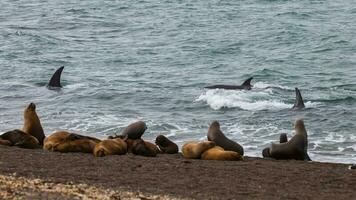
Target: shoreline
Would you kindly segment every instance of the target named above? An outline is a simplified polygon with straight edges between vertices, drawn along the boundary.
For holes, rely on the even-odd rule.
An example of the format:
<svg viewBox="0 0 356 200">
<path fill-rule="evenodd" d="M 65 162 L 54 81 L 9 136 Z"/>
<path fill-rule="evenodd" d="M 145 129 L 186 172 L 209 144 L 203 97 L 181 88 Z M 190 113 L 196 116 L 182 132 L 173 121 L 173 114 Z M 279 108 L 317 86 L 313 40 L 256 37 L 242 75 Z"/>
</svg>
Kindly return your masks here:
<svg viewBox="0 0 356 200">
<path fill-rule="evenodd" d="M 62 188 L 71 188 L 73 184 L 75 194 L 76 188 L 81 188 L 81 195 L 88 193 L 87 197 L 91 200 L 90 191 L 94 191 L 98 194 L 116 194 L 108 199 L 115 199 L 117 194 L 122 200 L 126 198 L 125 194 L 134 194 L 127 198 L 150 199 L 179 199 L 183 198 L 204 199 L 262 199 L 356 199 L 356 192 L 353 187 L 356 182 L 356 170 L 348 170 L 349 164 L 333 163 L 310 162 L 291 160 L 282 161 L 250 157 L 245 157 L 245 161 L 214 161 L 185 159 L 179 154 L 172 155 L 160 154 L 155 158 L 138 156 L 130 154 L 120 156 L 116 155 L 96 158 L 92 154 L 76 153 L 65 153 L 49 152 L 38 149 L 34 150 L 0 146 L 0 182 L 21 182 L 12 187 L 18 191 L 17 195 L 28 192 L 33 195 L 40 195 L 42 190 L 29 190 L 20 185 L 27 181 L 37 180 L 40 184 L 49 184 L 53 189 L 58 184 L 63 184 Z M 48 192 L 48 195 L 62 197 L 62 192 Z M 0 194 L 6 193 L 7 189 L 0 186 Z"/>
</svg>

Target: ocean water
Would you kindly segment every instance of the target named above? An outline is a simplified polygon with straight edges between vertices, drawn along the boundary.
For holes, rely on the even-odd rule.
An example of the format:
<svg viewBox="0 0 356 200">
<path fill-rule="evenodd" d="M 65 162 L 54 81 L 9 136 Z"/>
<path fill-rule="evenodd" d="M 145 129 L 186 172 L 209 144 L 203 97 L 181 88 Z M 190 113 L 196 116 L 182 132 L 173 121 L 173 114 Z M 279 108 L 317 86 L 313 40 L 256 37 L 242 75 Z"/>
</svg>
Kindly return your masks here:
<svg viewBox="0 0 356 200">
<path fill-rule="evenodd" d="M 164 1 L 150 0 L 122 0 L 118 1 L 98 0 L 75 1 L 69 0 L 1 0 L 0 5 L 0 132 L 23 127 L 23 109 L 31 102 L 37 103 L 37 111 L 47 136 L 57 130 L 68 130 L 101 138 L 119 133 L 128 124 L 137 120 L 144 120 L 148 126 L 144 139 L 153 140 L 157 134 L 164 134 L 180 145 L 189 140 L 205 140 L 210 121 L 219 120 L 223 133 L 243 145 L 247 156 L 261 156 L 262 149 L 278 139 L 280 133 L 287 133 L 290 138 L 293 133 L 293 122 L 299 118 L 304 119 L 308 133 L 310 158 L 318 161 L 356 163 L 356 1 L 352 0 L 199 0 L 193 1 L 171 0 Z M 252 75 L 254 88 L 250 91 L 205 90 L 204 86 L 216 84 L 240 84 Z M 59 66 L 65 66 L 62 76 L 63 89 L 59 91 L 47 90 L 45 86 L 53 73 Z M 300 111 L 291 111 L 295 99 L 294 86 L 301 89 L 307 108 Z"/>
</svg>

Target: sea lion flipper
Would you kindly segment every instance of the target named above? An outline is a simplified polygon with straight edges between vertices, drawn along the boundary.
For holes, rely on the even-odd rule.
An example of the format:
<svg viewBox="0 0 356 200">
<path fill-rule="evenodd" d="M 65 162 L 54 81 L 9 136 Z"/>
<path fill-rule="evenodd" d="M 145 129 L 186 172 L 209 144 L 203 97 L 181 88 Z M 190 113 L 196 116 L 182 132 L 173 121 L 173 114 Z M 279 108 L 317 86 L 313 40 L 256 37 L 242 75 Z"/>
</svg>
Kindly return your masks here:
<svg viewBox="0 0 356 200">
<path fill-rule="evenodd" d="M 304 102 L 300 91 L 298 88 L 295 88 L 296 97 L 294 105 L 292 108 L 292 109 L 296 109 L 294 110 L 305 108 Z"/>
<path fill-rule="evenodd" d="M 304 159 L 304 160 L 308 161 L 312 161 L 307 152 L 305 152 Z"/>
<path fill-rule="evenodd" d="M 61 74 L 64 68 L 64 66 L 60 66 L 62 67 L 58 68 L 51 78 L 47 86 L 49 89 L 52 88 L 60 88 L 62 87 L 60 82 Z"/>
</svg>

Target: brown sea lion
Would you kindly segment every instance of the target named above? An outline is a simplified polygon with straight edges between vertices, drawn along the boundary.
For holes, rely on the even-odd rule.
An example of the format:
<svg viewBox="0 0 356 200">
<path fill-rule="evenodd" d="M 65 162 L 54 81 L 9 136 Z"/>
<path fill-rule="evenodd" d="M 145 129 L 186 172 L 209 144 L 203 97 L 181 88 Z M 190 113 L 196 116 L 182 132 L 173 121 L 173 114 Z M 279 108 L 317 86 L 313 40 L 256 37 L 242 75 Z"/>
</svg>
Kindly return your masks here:
<svg viewBox="0 0 356 200">
<path fill-rule="evenodd" d="M 145 141 L 142 139 L 134 139 L 136 140 L 131 139 L 127 139 L 126 141 L 127 143 L 129 152 L 134 154 L 137 155 L 145 156 L 150 157 L 154 157 L 160 152 L 157 146 L 149 142 Z"/>
<path fill-rule="evenodd" d="M 22 131 L 35 137 L 36 137 L 39 142 L 39 143 L 42 147 L 43 144 L 43 141 L 45 137 L 44 132 L 37 114 L 36 111 L 36 105 L 33 103 L 31 103 L 25 108 L 24 113 L 24 124 L 22 130 Z"/>
<path fill-rule="evenodd" d="M 214 147 L 215 145 L 216 144 L 212 141 L 204 141 L 202 142 L 191 142 L 185 143 L 182 147 L 182 153 L 184 158 L 195 159 L 197 159 L 201 158 L 202 153 L 209 149 Z"/>
<path fill-rule="evenodd" d="M 163 135 L 158 135 L 156 138 L 155 142 L 158 146 L 162 152 L 163 153 L 171 154 L 175 154 L 178 153 L 178 148 L 177 144 L 176 144 Z"/>
<path fill-rule="evenodd" d="M 207 150 L 201 155 L 201 159 L 204 160 L 212 160 L 231 161 L 238 161 L 243 160 L 243 156 L 242 156 L 238 153 L 234 151 L 227 151 L 222 148 L 223 147 L 216 146 Z"/>
<path fill-rule="evenodd" d="M 16 130 L 9 131 L 4 133 L 0 136 L 1 141 L 2 140 L 1 144 L 11 146 L 17 146 L 23 148 L 33 149 L 37 148 L 41 148 L 41 147 L 38 140 L 34 137 L 20 130 L 16 129 Z"/>
<path fill-rule="evenodd" d="M 296 120 L 294 127 L 295 129 L 295 134 L 288 142 L 277 144 L 272 143 L 270 147 L 265 149 L 269 149 L 268 150 L 264 150 L 263 154 L 269 157 L 277 159 L 289 159 L 302 160 L 306 160 L 310 161 L 311 160 L 307 153 L 308 142 L 307 137 L 307 133 L 303 120 L 300 119 Z"/>
<path fill-rule="evenodd" d="M 216 145 L 221 147 L 225 150 L 230 151 L 234 151 L 238 153 L 242 156 L 243 156 L 244 152 L 243 147 L 237 143 L 227 138 L 221 131 L 219 122 L 215 121 L 213 121 L 210 126 L 208 132 L 207 137 L 209 141 L 213 141 L 217 144 Z"/>
<path fill-rule="evenodd" d="M 125 141 L 119 138 L 115 138 L 117 139 L 110 139 L 104 140 L 100 142 L 97 144 L 96 145 L 93 152 L 94 156 L 98 157 L 102 157 L 108 155 L 122 155 L 127 153 L 127 145 Z"/>
<path fill-rule="evenodd" d="M 123 137 L 124 139 L 128 138 L 129 139 L 140 139 L 143 134 L 147 128 L 146 123 L 142 121 L 138 121 L 136 122 L 131 124 L 125 128 L 121 134 L 121 136 L 116 136 L 119 137 Z"/>
<path fill-rule="evenodd" d="M 10 141 L 6 140 L 0 139 L 0 145 L 8 146 L 12 146 L 12 143 Z"/>
<path fill-rule="evenodd" d="M 280 133 L 280 137 L 279 141 L 280 143 L 284 143 L 288 142 L 287 134 L 286 133 L 282 133 L 281 135 Z M 270 148 L 269 147 L 265 147 L 267 148 L 263 149 L 262 154 L 264 158 L 270 157 L 269 150 L 270 152 Z"/>
<path fill-rule="evenodd" d="M 60 131 L 54 133 L 45 139 L 43 148 L 46 150 L 51 151 L 56 151 L 64 153 L 67 152 L 75 152 L 92 153 L 94 148 L 96 144 L 100 142 L 100 140 L 92 137 L 84 136 L 78 134 L 66 132 L 67 131 Z"/>
</svg>

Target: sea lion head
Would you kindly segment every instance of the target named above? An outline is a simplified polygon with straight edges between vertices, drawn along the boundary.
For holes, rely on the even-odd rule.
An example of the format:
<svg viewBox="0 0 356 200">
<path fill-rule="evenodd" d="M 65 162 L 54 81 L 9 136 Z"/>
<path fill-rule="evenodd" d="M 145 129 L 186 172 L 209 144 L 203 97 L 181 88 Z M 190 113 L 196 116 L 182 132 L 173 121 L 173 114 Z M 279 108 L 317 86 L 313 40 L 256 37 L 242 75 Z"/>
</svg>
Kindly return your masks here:
<svg viewBox="0 0 356 200">
<path fill-rule="evenodd" d="M 270 157 L 270 148 L 268 147 L 264 149 L 263 148 L 262 154 L 264 158 L 269 157 Z"/>
<path fill-rule="evenodd" d="M 163 135 L 158 135 L 156 138 L 155 143 L 158 145 L 166 146 L 170 144 L 170 141 L 167 139 L 169 138 L 167 138 Z"/>
<path fill-rule="evenodd" d="M 220 125 L 218 121 L 216 121 L 216 120 L 212 122 L 210 126 L 210 128 L 213 128 L 220 129 Z"/>
<path fill-rule="evenodd" d="M 35 104 L 31 102 L 25 109 L 25 112 L 34 111 L 36 111 L 36 105 Z"/>
<path fill-rule="evenodd" d="M 212 148 L 216 146 L 216 143 L 212 141 L 205 141 L 201 143 L 202 145 L 202 147 L 203 145 L 205 150 L 205 148 L 208 149 Z"/>
<path fill-rule="evenodd" d="M 294 124 L 294 127 L 296 134 L 301 133 L 306 133 L 305 124 L 304 126 L 304 121 L 301 119 L 297 119 Z"/>
</svg>

